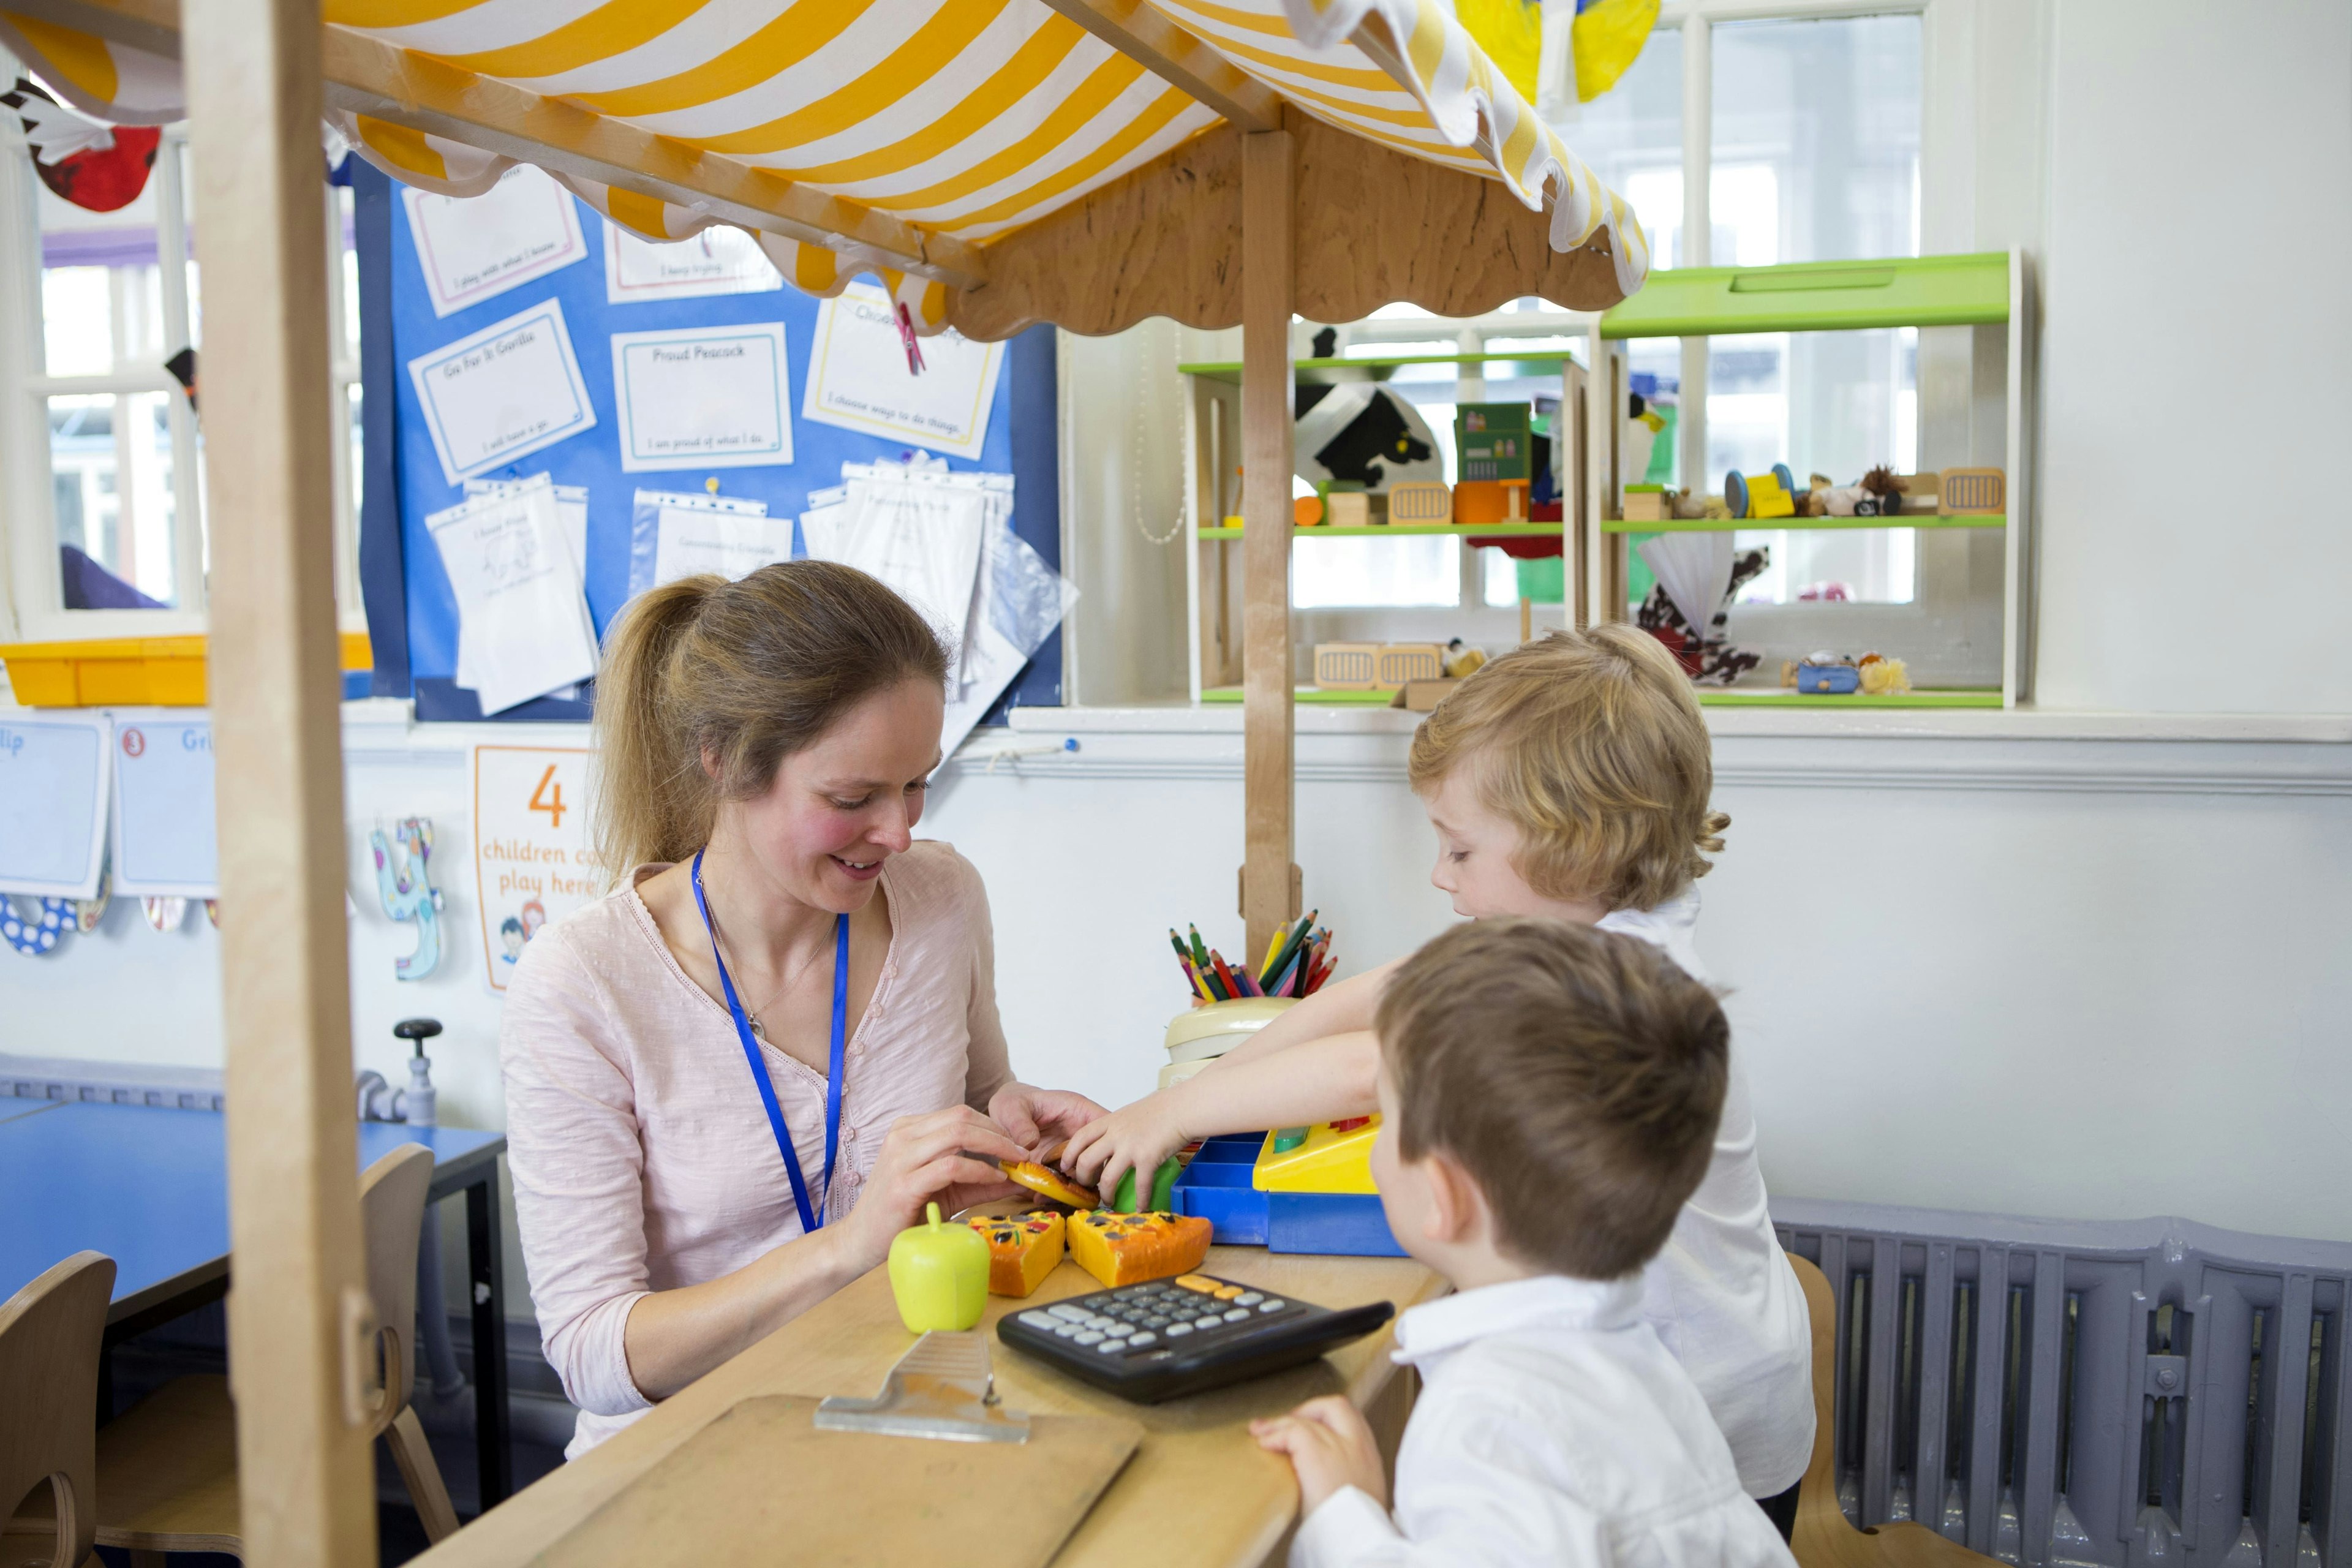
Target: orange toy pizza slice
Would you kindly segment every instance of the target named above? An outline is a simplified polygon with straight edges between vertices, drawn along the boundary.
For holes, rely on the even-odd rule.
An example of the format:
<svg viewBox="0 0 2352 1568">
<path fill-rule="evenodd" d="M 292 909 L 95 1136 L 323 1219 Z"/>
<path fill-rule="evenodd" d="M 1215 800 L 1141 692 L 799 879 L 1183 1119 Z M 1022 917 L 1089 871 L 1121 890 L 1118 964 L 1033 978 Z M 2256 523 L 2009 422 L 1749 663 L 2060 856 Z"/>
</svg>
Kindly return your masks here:
<svg viewBox="0 0 2352 1568">
<path fill-rule="evenodd" d="M 1076 1184 L 1050 1164 L 1061 1153 L 1061 1145 L 1045 1152 L 1042 1161 L 1000 1162 L 1000 1166 L 1008 1179 L 1053 1201 L 1078 1209 L 1090 1209 L 1099 1206 L 1100 1197 L 1091 1189 Z"/>
<path fill-rule="evenodd" d="M 1209 1250 L 1213 1225 L 1206 1217 L 1176 1215 L 1169 1213 L 1119 1214 L 1096 1209 L 1072 1215 L 1066 1227 L 1072 1258 L 1107 1287 L 1118 1287 L 1188 1273 L 1200 1266 Z"/>
<path fill-rule="evenodd" d="M 1040 1210 L 1013 1215 L 971 1217 L 967 1222 L 990 1245 L 990 1292 L 1017 1298 L 1029 1296 L 1059 1262 L 1065 1249 L 1065 1220 L 1058 1212 Z"/>
</svg>

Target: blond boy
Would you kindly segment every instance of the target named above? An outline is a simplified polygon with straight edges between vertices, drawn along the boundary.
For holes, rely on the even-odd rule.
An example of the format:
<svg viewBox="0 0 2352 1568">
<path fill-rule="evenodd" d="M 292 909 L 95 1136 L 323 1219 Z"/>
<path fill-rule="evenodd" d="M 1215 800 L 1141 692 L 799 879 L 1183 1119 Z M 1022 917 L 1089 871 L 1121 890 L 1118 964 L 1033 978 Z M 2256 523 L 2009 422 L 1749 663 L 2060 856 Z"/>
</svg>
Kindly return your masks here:
<svg viewBox="0 0 2352 1568">
<path fill-rule="evenodd" d="M 1728 1028 L 1712 994 L 1651 943 L 1557 921 L 1503 919 L 1457 928 L 1431 942 L 1400 969 L 1378 1009 L 1380 1130 L 1370 1159 L 1391 1228 L 1405 1249 L 1454 1283 L 1455 1294 L 1408 1310 L 1397 1325 L 1397 1359 L 1417 1368 L 1423 1385 L 1399 1451 L 1392 1516 L 1373 1433 L 1347 1399 L 1329 1396 L 1253 1426 L 1261 1443 L 1290 1457 L 1301 1485 L 1303 1519 L 1291 1552 L 1292 1568 L 1352 1568 L 1413 1563 L 1549 1564 L 1573 1568 L 1790 1568 L 1790 1551 L 1748 1498 L 1699 1389 L 1643 1318 L 1641 1277 L 1707 1167 L 1728 1073 Z"/>
<path fill-rule="evenodd" d="M 1423 721 L 1410 752 L 1410 779 L 1437 833 L 1439 854 L 1431 879 L 1470 919 L 1536 915 L 1633 935 L 1664 951 L 1694 981 L 1706 979 L 1691 938 L 1699 906 L 1695 886 L 1728 819 L 1712 810 L 1709 737 L 1685 677 L 1656 640 L 1631 626 L 1612 625 L 1550 636 L 1495 658 Z M 1643 1272 L 1643 1315 L 1695 1381 L 1727 1440 L 1742 1482 L 1787 1533 L 1812 1439 L 1809 1331 L 1803 1299 L 1770 1226 L 1747 1085 L 1734 1059 L 1711 1160 L 1663 1248 Z M 1070 1141 L 1063 1163 L 1083 1176 L 1111 1183 L 1129 1165 L 1148 1170 L 1191 1139 L 1365 1113 L 1375 1108 L 1380 1051 L 1371 1025 L 1396 963 L 1331 984 L 1195 1078 L 1091 1123 Z"/>
</svg>

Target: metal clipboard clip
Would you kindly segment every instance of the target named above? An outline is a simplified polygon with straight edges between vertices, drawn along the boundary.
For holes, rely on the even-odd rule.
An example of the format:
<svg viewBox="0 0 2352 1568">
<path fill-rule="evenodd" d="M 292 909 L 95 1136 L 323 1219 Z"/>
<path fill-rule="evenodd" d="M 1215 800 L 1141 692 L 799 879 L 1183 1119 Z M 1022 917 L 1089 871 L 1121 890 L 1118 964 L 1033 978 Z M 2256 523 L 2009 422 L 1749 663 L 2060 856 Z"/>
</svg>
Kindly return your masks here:
<svg viewBox="0 0 2352 1568">
<path fill-rule="evenodd" d="M 823 1399 L 812 1419 L 819 1429 L 873 1433 L 956 1441 L 1022 1443 L 1029 1436 L 1029 1415 L 1006 1410 L 994 1390 L 988 1342 L 978 1332 L 928 1332 L 887 1372 L 881 1393 L 872 1399 L 835 1396 Z"/>
</svg>

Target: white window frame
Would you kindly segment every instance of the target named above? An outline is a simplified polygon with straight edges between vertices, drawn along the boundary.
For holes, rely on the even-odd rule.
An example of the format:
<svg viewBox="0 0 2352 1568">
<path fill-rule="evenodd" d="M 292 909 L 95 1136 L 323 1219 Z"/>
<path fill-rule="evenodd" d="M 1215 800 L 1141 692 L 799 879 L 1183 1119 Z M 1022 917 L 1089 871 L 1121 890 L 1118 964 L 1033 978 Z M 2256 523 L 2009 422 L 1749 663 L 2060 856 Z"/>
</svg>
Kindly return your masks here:
<svg viewBox="0 0 2352 1568">
<path fill-rule="evenodd" d="M 20 125 L 13 114 L 0 114 L 0 634 L 15 641 L 60 641 L 195 634 L 206 630 L 205 529 L 194 417 L 176 381 L 160 364 L 100 375 L 55 376 L 47 374 L 37 175 L 31 167 Z M 162 610 L 67 609 L 63 604 L 47 400 L 60 395 L 131 395 L 165 393 L 173 454 L 174 607 Z M 351 390 L 361 380 L 357 352 L 347 330 L 341 207 L 322 182 L 321 211 L 327 251 L 332 398 L 328 428 L 334 475 L 335 582 L 341 627 L 363 631 L 352 479 Z M 168 258 L 187 255 L 185 125 L 164 127 L 153 171 L 163 335 L 168 343 L 191 342 L 186 273 L 168 267 Z M 16 61 L 0 53 L 0 71 L 19 74 Z"/>
</svg>

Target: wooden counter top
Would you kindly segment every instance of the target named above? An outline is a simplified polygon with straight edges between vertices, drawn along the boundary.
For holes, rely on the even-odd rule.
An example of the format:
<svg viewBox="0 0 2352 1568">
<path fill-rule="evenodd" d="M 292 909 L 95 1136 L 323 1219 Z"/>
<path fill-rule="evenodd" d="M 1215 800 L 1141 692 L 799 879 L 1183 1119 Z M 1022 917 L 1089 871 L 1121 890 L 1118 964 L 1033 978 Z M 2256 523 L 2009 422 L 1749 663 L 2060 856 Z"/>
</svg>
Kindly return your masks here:
<svg viewBox="0 0 2352 1568">
<path fill-rule="evenodd" d="M 1286 1460 L 1258 1449 L 1245 1425 L 1320 1394 L 1345 1393 L 1370 1416 L 1391 1457 L 1415 1386 L 1411 1373 L 1391 1363 L 1392 1325 L 1294 1371 L 1158 1405 L 1134 1405 L 1070 1379 L 997 1342 L 993 1325 L 1002 1315 L 1100 1288 L 1066 1258 L 1028 1300 L 992 1297 L 984 1321 L 1000 1391 L 1009 1407 L 1036 1413 L 1112 1414 L 1139 1421 L 1148 1432 L 1142 1446 L 1055 1559 L 1057 1568 L 1100 1564 L 1107 1568 L 1256 1568 L 1284 1542 L 1296 1512 L 1297 1489 Z M 503 1568 L 526 1563 L 740 1399 L 767 1394 L 870 1395 L 916 1339 L 899 1324 L 883 1268 L 876 1269 L 647 1414 L 632 1426 L 519 1494 L 416 1561 L 424 1568 Z M 1215 1247 L 1202 1271 L 1332 1309 L 1386 1299 L 1402 1310 L 1445 1291 L 1441 1278 L 1412 1259 L 1276 1256 L 1256 1247 Z M 649 1562 L 693 1544 L 673 1539 L 647 1543 Z M 878 1477 L 877 1497 L 844 1500 L 850 1508 L 887 1507 Z"/>
</svg>

